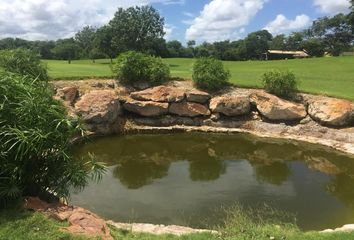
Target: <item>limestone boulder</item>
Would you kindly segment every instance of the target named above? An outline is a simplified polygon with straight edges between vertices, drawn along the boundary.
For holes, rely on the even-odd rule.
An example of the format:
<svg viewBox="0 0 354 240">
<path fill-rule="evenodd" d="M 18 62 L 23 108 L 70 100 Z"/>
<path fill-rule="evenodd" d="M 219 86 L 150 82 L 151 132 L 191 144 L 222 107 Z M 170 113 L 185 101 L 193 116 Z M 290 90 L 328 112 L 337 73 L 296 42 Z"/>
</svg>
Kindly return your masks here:
<svg viewBox="0 0 354 240">
<path fill-rule="evenodd" d="M 124 103 L 124 109 L 130 112 L 135 113 L 139 115 L 147 117 L 151 117 L 160 116 L 165 114 L 168 113 L 168 109 L 169 105 L 168 103 L 162 103 L 150 101 L 138 101 L 131 99 Z"/>
<path fill-rule="evenodd" d="M 324 98 L 318 100 L 312 101 L 309 105 L 308 112 L 312 119 L 322 124 L 331 126 L 340 127 L 350 125 L 354 123 L 354 104 L 350 101 L 328 98 Z"/>
<path fill-rule="evenodd" d="M 291 121 L 300 120 L 306 117 L 307 113 L 306 109 L 304 105 L 295 103 L 281 99 L 273 95 L 263 92 L 257 92 L 250 95 L 251 103 L 255 104 L 259 112 L 266 118 L 270 120 L 279 121 Z"/>
<path fill-rule="evenodd" d="M 202 103 L 202 104 L 206 103 L 210 100 L 211 96 L 206 92 L 200 91 L 196 89 L 194 89 L 186 93 L 186 97 L 187 101 L 191 102 Z"/>
<path fill-rule="evenodd" d="M 116 94 L 114 90 L 96 90 L 88 93 L 82 96 L 80 100 L 75 104 L 75 110 L 78 115 L 81 116 L 86 123 L 100 124 L 105 123 L 112 123 L 116 122 L 119 115 L 121 111 L 121 106 Z"/>
<path fill-rule="evenodd" d="M 86 236 L 93 237 L 99 237 L 102 239 L 109 240 L 113 239 L 110 233 L 109 227 L 107 225 L 105 221 L 89 211 L 81 208 L 76 208 L 71 214 L 68 218 L 69 225 L 70 226 L 64 229 L 73 234 L 82 234 Z"/>
<path fill-rule="evenodd" d="M 169 109 L 170 114 L 171 113 L 179 116 L 190 117 L 205 116 L 209 116 L 211 113 L 209 109 L 205 106 L 201 104 L 192 102 L 183 102 L 179 103 L 172 103 Z"/>
<path fill-rule="evenodd" d="M 64 87 L 64 88 L 57 90 L 57 96 L 58 96 L 63 100 L 68 103 L 72 106 L 75 102 L 79 96 L 79 91 L 77 87 Z"/>
<path fill-rule="evenodd" d="M 223 96 L 212 98 L 210 102 L 210 108 L 213 113 L 220 113 L 230 117 L 244 115 L 249 113 L 251 109 L 250 101 L 248 96 L 237 96 L 232 95 L 228 96 Z"/>
<path fill-rule="evenodd" d="M 168 103 L 175 102 L 181 102 L 185 97 L 185 93 L 183 90 L 176 88 L 165 86 L 157 86 L 159 87 L 150 88 L 142 91 L 134 92 L 130 95 L 134 100 L 143 101 L 164 102 L 170 102 Z"/>
</svg>

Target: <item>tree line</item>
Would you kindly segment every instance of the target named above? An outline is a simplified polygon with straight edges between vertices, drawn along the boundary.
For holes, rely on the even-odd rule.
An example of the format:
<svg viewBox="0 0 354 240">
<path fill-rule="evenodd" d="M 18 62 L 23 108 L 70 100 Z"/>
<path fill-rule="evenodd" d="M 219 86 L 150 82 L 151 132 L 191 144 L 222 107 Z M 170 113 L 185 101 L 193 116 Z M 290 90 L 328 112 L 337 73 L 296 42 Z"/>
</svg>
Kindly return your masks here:
<svg viewBox="0 0 354 240">
<path fill-rule="evenodd" d="M 70 61 L 76 59 L 91 59 L 108 58 L 112 59 L 121 53 L 132 50 L 166 58 L 179 57 L 190 58 L 211 56 L 223 60 L 253 60 L 260 59 L 263 53 L 270 49 L 275 50 L 305 50 L 312 56 L 320 57 L 326 53 L 337 56 L 346 51 L 353 51 L 354 35 L 354 0 L 351 0 L 351 11 L 348 15 L 340 14 L 330 17 L 323 17 L 314 21 L 310 28 L 287 35 L 282 34 L 274 36 L 266 30 L 262 30 L 250 33 L 243 39 L 235 41 L 226 40 L 212 43 L 204 42 L 197 45 L 195 40 L 189 40 L 185 46 L 178 40 L 168 41 L 164 40 L 164 19 L 152 6 L 134 7 L 124 9 L 120 7 L 108 24 L 98 28 L 90 26 L 86 26 L 78 32 L 73 38 L 61 39 L 54 41 L 31 41 L 15 38 L 7 38 L 0 40 L 0 49 L 8 49 L 25 48 L 34 50 L 44 59 L 57 59 Z"/>
</svg>

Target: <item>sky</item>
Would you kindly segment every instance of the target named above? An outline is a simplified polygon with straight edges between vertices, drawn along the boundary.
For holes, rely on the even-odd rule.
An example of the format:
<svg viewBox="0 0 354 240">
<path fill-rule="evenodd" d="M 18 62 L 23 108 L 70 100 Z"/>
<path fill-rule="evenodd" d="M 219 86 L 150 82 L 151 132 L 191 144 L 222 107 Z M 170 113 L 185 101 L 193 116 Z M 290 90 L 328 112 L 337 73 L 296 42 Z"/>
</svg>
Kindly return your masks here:
<svg viewBox="0 0 354 240">
<path fill-rule="evenodd" d="M 11 37 L 17 37 L 32 40 L 54 40 L 60 38 L 73 37 L 77 31 L 88 25 L 98 27 L 107 24 L 119 7 L 125 8 L 138 5 L 151 5 L 158 10 L 165 19 L 165 39 L 170 40 L 178 40 L 184 43 L 189 40 L 200 42 L 206 41 L 211 42 L 225 40 L 235 40 L 246 37 L 248 33 L 262 29 L 270 31 L 273 35 L 280 34 L 286 34 L 303 29 L 311 25 L 312 21 L 319 17 L 349 12 L 349 0 L 49 0 L 0 0 L 0 38 Z"/>
</svg>

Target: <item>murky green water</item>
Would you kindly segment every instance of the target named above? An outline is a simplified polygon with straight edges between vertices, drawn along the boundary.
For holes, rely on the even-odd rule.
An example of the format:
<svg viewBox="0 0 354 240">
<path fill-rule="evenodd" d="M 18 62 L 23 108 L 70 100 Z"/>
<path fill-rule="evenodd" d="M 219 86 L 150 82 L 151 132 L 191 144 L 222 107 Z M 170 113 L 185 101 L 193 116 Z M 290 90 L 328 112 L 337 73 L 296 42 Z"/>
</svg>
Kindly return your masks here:
<svg viewBox="0 0 354 240">
<path fill-rule="evenodd" d="M 108 164 L 109 170 L 99 184 L 92 184 L 81 193 L 73 193 L 71 203 L 87 208 L 107 219 L 118 221 L 188 225 L 196 227 L 221 223 L 223 216 L 215 210 L 223 206 L 231 206 L 236 202 L 253 207 L 265 203 L 297 215 L 298 223 L 305 230 L 335 227 L 354 222 L 354 159 L 320 146 L 303 143 L 280 141 L 256 138 L 246 135 L 182 134 L 170 135 L 135 135 L 104 138 L 78 146 L 77 155 L 84 156 L 89 152 L 94 153 L 97 159 Z"/>
</svg>

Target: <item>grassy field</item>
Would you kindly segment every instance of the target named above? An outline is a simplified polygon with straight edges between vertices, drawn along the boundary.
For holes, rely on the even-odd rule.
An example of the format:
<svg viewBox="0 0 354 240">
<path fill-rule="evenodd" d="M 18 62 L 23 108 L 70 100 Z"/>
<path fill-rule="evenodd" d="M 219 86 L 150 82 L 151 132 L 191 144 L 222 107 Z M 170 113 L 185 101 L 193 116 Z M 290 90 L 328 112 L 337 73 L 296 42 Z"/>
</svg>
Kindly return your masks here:
<svg viewBox="0 0 354 240">
<path fill-rule="evenodd" d="M 300 91 L 339 97 L 354 100 L 354 57 L 349 57 L 326 58 L 301 59 L 297 60 L 267 61 L 224 62 L 226 67 L 230 70 L 232 76 L 230 81 L 234 84 L 241 87 L 261 87 L 260 77 L 266 71 L 272 69 L 288 69 L 294 72 L 301 83 Z M 48 64 L 50 76 L 54 79 L 63 79 L 93 77 L 111 77 L 110 60 L 99 60 L 94 63 L 88 60 L 73 61 L 70 65 L 65 61 L 47 60 L 45 62 Z M 170 65 L 172 77 L 179 77 L 187 79 L 191 78 L 194 59 L 174 58 L 163 60 Z"/>
</svg>

